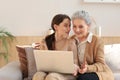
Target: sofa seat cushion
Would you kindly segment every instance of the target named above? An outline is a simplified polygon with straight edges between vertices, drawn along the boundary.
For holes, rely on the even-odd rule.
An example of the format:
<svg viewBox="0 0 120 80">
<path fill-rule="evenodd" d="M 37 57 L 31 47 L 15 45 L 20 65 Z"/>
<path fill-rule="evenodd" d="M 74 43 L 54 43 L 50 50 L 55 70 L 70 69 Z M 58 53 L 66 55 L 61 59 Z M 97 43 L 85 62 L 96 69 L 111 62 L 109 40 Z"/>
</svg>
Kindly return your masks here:
<svg viewBox="0 0 120 80">
<path fill-rule="evenodd" d="M 20 65 L 18 61 L 13 61 L 15 62 L 11 62 L 6 65 L 0 69 L 0 80 L 22 80 L 22 73 L 20 69 Z"/>
<path fill-rule="evenodd" d="M 115 80 L 120 80 L 120 72 L 114 72 L 114 74 Z"/>
</svg>

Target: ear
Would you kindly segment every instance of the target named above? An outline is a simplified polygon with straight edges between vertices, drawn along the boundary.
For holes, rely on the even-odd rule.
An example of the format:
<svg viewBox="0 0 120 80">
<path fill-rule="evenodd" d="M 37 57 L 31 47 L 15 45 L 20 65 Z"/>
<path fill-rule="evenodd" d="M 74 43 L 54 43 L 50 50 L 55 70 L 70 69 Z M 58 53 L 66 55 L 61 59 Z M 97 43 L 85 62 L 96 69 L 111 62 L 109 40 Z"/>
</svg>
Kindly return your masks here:
<svg viewBox="0 0 120 80">
<path fill-rule="evenodd" d="M 54 23 L 54 28 L 56 32 L 58 27 L 56 24 L 55 25 Z"/>
<path fill-rule="evenodd" d="M 88 30 L 90 30 L 91 26 L 91 24 L 88 25 Z"/>
</svg>

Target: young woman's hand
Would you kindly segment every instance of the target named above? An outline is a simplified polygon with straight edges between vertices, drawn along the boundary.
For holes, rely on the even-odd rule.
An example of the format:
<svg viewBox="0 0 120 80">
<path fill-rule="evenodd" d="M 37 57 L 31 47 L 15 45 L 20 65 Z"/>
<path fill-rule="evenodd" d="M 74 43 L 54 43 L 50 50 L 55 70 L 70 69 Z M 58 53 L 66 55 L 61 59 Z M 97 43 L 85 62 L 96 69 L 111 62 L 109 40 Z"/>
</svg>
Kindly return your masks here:
<svg viewBox="0 0 120 80">
<path fill-rule="evenodd" d="M 77 75 L 79 71 L 79 66 L 75 64 L 74 67 L 75 65 L 75 69 L 73 75 L 76 76 L 77 76 Z"/>
<path fill-rule="evenodd" d="M 40 43 L 32 43 L 32 47 L 35 49 L 39 49 L 40 45 Z"/>
</svg>

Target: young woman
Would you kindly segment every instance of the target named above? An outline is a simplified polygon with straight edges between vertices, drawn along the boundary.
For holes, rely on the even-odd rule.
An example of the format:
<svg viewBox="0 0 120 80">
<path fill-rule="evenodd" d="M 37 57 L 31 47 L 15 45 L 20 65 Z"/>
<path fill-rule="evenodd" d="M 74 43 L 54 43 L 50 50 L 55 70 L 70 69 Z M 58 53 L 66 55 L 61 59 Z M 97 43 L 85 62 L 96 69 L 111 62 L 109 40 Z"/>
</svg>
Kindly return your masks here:
<svg viewBox="0 0 120 80">
<path fill-rule="evenodd" d="M 103 42 L 100 38 L 93 34 L 89 32 L 90 27 L 91 23 L 92 22 L 88 13 L 89 12 L 83 11 L 78 11 L 74 13 L 72 17 L 73 29 L 75 35 L 73 37 L 76 41 L 77 48 L 78 52 L 78 60 L 79 64 L 78 64 L 76 73 L 73 75 L 77 76 L 77 80 L 114 80 L 114 78 L 112 72 L 108 66 L 106 65 L 104 57 L 104 47 Z"/>
<path fill-rule="evenodd" d="M 71 23 L 69 22 L 71 21 L 69 17 L 67 15 L 63 14 L 59 14 L 55 16 L 54 17 L 52 21 L 51 26 L 54 31 L 54 33 L 46 37 L 45 40 L 43 40 L 40 44 L 36 44 L 36 47 L 40 47 L 40 49 L 56 50 L 69 51 L 73 51 L 75 53 L 77 52 L 75 42 L 74 44 L 74 40 L 70 39 L 68 39 L 69 34 L 70 30 Z M 58 73 L 41 72 L 40 72 L 38 72 L 33 76 L 33 80 L 75 80 L 75 77 L 71 75 L 67 75 L 66 73 L 66 75 Z M 78 55 L 74 55 L 74 59 L 78 59 L 75 57 Z M 78 60 L 74 60 L 77 65 L 77 62 L 76 61 Z M 68 66 L 69 68 L 69 65 Z"/>
</svg>

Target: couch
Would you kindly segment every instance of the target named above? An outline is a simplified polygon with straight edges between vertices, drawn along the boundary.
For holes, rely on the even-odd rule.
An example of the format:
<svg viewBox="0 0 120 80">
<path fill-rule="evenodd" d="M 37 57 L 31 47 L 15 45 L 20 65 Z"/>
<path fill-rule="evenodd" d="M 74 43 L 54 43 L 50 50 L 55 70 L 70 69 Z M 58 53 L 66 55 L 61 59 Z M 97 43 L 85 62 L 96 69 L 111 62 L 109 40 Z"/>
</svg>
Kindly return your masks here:
<svg viewBox="0 0 120 80">
<path fill-rule="evenodd" d="M 114 44 L 110 45 L 105 45 L 104 48 L 105 56 L 105 60 L 107 64 L 111 69 L 114 75 L 115 79 L 116 80 L 120 80 L 120 44 Z"/>
<path fill-rule="evenodd" d="M 120 57 L 119 59 L 120 55 L 120 44 L 114 44 L 110 45 L 106 45 L 104 46 L 105 58 L 106 62 L 111 69 L 114 75 L 115 79 L 116 80 L 120 80 Z M 0 69 L 0 80 L 22 80 L 22 73 L 20 67 L 20 62 L 18 61 L 14 61 L 9 63 L 8 64 Z"/>
<path fill-rule="evenodd" d="M 0 80 L 22 80 L 22 75 L 20 67 L 20 65 L 19 61 L 15 61 L 11 62 L 6 65 L 0 69 Z"/>
</svg>

